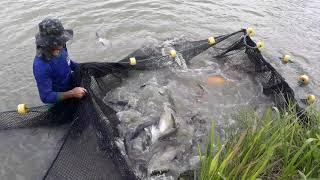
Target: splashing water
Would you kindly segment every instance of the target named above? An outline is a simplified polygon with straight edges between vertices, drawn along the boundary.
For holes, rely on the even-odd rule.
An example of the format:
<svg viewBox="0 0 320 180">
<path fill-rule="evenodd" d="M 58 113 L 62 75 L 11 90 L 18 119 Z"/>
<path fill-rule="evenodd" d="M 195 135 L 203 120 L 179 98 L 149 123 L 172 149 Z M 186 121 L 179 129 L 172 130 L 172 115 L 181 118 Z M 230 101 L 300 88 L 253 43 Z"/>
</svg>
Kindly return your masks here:
<svg viewBox="0 0 320 180">
<path fill-rule="evenodd" d="M 112 45 L 111 41 L 110 41 L 106 39 L 101 37 L 97 31 L 96 34 L 96 39 L 98 40 L 96 40 L 98 44 L 100 44 L 106 48 L 111 48 L 112 46 Z"/>
</svg>

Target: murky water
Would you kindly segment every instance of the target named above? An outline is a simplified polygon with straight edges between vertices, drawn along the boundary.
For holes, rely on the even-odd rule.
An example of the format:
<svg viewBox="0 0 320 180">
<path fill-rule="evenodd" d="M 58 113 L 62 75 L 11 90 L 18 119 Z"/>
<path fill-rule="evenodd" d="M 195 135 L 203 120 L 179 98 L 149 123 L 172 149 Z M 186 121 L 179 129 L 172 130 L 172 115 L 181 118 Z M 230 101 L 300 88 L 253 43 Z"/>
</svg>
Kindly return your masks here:
<svg viewBox="0 0 320 180">
<path fill-rule="evenodd" d="M 97 61 L 116 61 L 146 43 L 157 42 L 176 37 L 184 36 L 195 40 L 204 39 L 209 36 L 229 33 L 250 26 L 254 27 L 257 34 L 254 40 L 264 40 L 266 47 L 263 53 L 269 60 L 299 93 L 302 98 L 306 92 L 311 92 L 319 96 L 320 84 L 319 76 L 320 38 L 320 2 L 316 0 L 270 1 L 241 0 L 215 1 L 204 0 L 196 1 L 171 1 L 167 0 L 159 1 L 150 0 L 140 1 L 126 1 L 120 0 L 114 1 L 99 1 L 81 2 L 73 0 L 67 1 L 44 1 L 36 0 L 28 1 L 22 0 L 13 2 L 8 0 L 2 0 L 0 4 L 0 92 L 0 111 L 15 109 L 17 104 L 24 102 L 31 106 L 41 104 L 32 74 L 32 63 L 35 52 L 34 37 L 37 31 L 37 24 L 46 16 L 59 17 L 62 21 L 66 28 L 73 28 L 75 32 L 74 40 L 68 46 L 71 57 L 78 62 Z M 0 158 L 1 164 L 0 173 L 1 179 L 34 179 L 38 178 L 35 167 L 41 167 L 45 151 L 51 151 L 63 134 L 63 129 L 54 129 L 48 137 L 48 131 L 41 129 L 27 135 L 22 131 L 1 132 Z M 296 87 L 296 78 L 303 73 L 307 73 L 313 81 L 308 88 L 301 89 Z M 283 65 L 279 62 L 278 57 L 288 53 L 293 57 L 294 64 Z M 22 141 L 27 137 L 37 142 L 32 145 L 35 150 L 26 150 L 17 140 Z M 111 42 L 112 46 L 104 47 L 96 42 L 96 32 Z M 39 152 L 39 157 L 34 157 L 33 151 Z M 242 89 L 242 93 L 246 94 L 246 89 Z M 57 136 L 51 139 L 52 133 Z M 15 145 L 10 145 L 13 140 Z"/>
</svg>

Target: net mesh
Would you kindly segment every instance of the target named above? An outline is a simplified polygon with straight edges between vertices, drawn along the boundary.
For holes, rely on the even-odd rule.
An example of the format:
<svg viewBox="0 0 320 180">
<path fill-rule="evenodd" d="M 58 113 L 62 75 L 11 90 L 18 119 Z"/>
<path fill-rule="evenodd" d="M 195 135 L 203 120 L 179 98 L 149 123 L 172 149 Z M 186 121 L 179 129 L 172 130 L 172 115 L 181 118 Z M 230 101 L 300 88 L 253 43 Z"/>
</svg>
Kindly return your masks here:
<svg viewBox="0 0 320 180">
<path fill-rule="evenodd" d="M 81 64 L 74 73 L 77 86 L 82 86 L 88 90 L 88 95 L 79 101 L 75 100 L 70 100 L 59 103 L 52 107 L 48 106 L 35 107 L 30 109 L 29 113 L 23 115 L 12 111 L 4 112 L 0 113 L 0 130 L 41 126 L 47 126 L 56 125 L 69 122 L 71 124 L 63 143 L 55 159 L 52 163 L 43 179 L 138 179 L 144 176 L 136 172 L 132 168 L 136 162 L 132 162 L 124 150 L 119 148 L 116 142 L 120 136 L 117 127 L 120 123 L 115 110 L 108 104 L 113 102 L 103 102 L 103 97 L 111 90 L 121 86 L 122 81 L 130 75 L 130 71 L 141 70 L 151 70 L 184 64 L 183 60 L 188 65 L 191 59 L 210 48 L 210 52 L 213 60 L 232 68 L 252 74 L 255 80 L 262 85 L 264 94 L 271 97 L 278 108 L 285 110 L 290 102 L 296 103 L 297 113 L 304 120 L 303 108 L 298 105 L 293 91 L 284 79 L 264 58 L 256 47 L 255 42 L 247 35 L 245 30 L 241 30 L 227 35 L 215 37 L 216 44 L 212 45 L 208 44 L 208 40 L 194 41 L 185 41 L 173 44 L 168 48 L 161 49 L 142 48 L 132 53 L 120 61 L 113 63 L 98 63 L 94 62 Z M 176 58 L 171 57 L 169 53 L 174 48 L 178 54 Z M 129 63 L 130 57 L 135 57 L 137 62 L 134 66 Z M 125 104 L 127 102 L 116 102 Z M 148 171 L 143 169 L 140 171 Z"/>
</svg>

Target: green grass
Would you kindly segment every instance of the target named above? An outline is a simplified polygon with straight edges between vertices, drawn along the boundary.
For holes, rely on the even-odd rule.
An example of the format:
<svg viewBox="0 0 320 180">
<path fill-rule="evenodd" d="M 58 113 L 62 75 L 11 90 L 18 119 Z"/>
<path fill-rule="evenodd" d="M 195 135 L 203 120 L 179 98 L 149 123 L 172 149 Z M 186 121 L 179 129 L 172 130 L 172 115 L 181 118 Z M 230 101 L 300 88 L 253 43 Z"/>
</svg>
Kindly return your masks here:
<svg viewBox="0 0 320 180">
<path fill-rule="evenodd" d="M 303 179 L 320 178 L 320 112 L 312 108 L 308 109 L 309 122 L 305 125 L 301 124 L 297 116 L 293 106 L 286 112 L 288 113 L 275 115 L 275 112 L 269 109 L 260 117 L 251 111 L 243 111 L 237 117 L 237 123 L 226 131 L 227 135 L 225 143 L 222 143 L 218 134 L 214 131 L 215 125 L 212 126 L 208 142 L 208 147 L 204 152 L 199 148 L 200 158 L 200 166 L 199 179 L 203 180 L 214 179 L 285 179 Z"/>
</svg>

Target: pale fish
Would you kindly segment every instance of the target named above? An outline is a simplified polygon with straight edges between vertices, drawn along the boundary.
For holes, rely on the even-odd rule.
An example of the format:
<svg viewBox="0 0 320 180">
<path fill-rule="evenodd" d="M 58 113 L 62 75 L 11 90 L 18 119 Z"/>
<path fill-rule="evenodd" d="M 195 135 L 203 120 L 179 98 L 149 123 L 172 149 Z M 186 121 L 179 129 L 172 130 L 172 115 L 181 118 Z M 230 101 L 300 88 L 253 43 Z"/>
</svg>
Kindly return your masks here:
<svg viewBox="0 0 320 180">
<path fill-rule="evenodd" d="M 174 116 L 174 112 L 169 106 L 171 105 L 168 103 L 164 103 L 164 111 L 161 116 L 157 125 L 153 125 L 151 128 L 152 142 L 154 142 L 158 140 L 166 137 L 176 131 L 176 124 Z"/>
<path fill-rule="evenodd" d="M 230 83 L 231 82 L 233 82 L 229 80 L 220 75 L 213 75 L 208 77 L 206 83 L 208 84 L 206 85 L 212 86 L 221 87 L 226 85 Z"/>
</svg>

